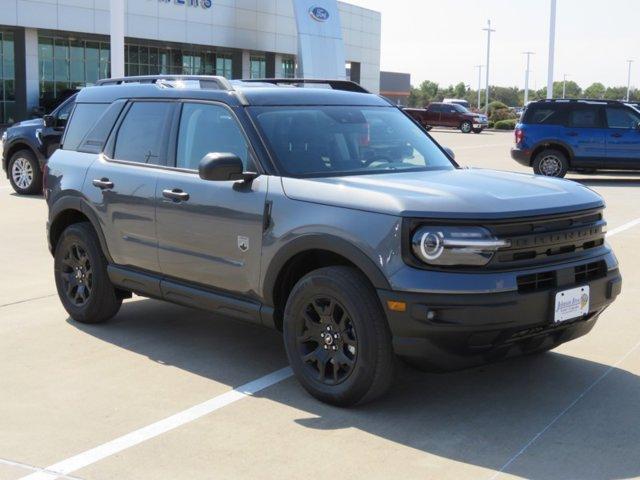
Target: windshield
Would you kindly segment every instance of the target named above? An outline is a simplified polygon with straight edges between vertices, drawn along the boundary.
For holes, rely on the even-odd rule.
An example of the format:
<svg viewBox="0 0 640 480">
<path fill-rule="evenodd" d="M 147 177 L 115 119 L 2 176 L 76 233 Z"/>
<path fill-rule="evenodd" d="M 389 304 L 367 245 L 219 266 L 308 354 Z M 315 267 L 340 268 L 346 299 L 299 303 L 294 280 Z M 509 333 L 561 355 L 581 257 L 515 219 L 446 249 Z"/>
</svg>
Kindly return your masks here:
<svg viewBox="0 0 640 480">
<path fill-rule="evenodd" d="M 285 175 L 298 177 L 351 175 L 396 172 L 454 169 L 451 162 L 432 140 L 415 124 L 399 110 L 393 107 L 321 106 L 281 107 L 252 107 L 250 111 L 274 158 Z"/>
</svg>

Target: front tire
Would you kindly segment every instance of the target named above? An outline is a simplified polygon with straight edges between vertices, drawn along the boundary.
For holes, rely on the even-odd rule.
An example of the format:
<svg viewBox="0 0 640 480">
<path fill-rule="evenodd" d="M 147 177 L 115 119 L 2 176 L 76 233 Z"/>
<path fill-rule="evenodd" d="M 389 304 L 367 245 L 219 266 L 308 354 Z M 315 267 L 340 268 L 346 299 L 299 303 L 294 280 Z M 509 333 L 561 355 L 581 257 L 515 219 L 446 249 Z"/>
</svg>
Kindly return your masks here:
<svg viewBox="0 0 640 480">
<path fill-rule="evenodd" d="M 56 246 L 54 257 L 54 272 L 56 285 L 59 297 L 64 307 L 71 317 L 78 322 L 92 324 L 105 322 L 117 314 L 122 302 L 108 276 L 107 271 L 107 262 L 102 252 L 98 238 L 91 224 L 84 222 L 69 226 L 62 234 Z"/>
<path fill-rule="evenodd" d="M 32 152 L 28 150 L 20 150 L 13 155 L 9 161 L 8 170 L 10 183 L 15 192 L 22 195 L 32 195 L 41 193 L 42 189 L 42 174 L 38 160 Z"/>
<path fill-rule="evenodd" d="M 483 129 L 481 128 L 476 128 L 472 130 L 474 134 L 479 134 L 483 132 Z"/>
<path fill-rule="evenodd" d="M 472 123 L 468 121 L 465 121 L 461 123 L 460 128 L 461 132 L 466 134 L 471 133 L 471 132 L 473 128 Z"/>
<path fill-rule="evenodd" d="M 567 174 L 569 167 L 569 163 L 565 155 L 560 151 L 552 149 L 546 149 L 539 153 L 535 158 L 533 164 L 534 173 L 551 177 L 562 178 Z"/>
<path fill-rule="evenodd" d="M 297 379 L 308 392 L 319 400 L 333 405 L 346 407 L 371 401 L 385 393 L 393 381 L 396 360 L 391 343 L 391 336 L 384 313 L 375 292 L 361 273 L 350 267 L 337 266 L 324 268 L 309 273 L 296 284 L 290 295 L 285 308 L 283 330 L 287 356 Z"/>
</svg>

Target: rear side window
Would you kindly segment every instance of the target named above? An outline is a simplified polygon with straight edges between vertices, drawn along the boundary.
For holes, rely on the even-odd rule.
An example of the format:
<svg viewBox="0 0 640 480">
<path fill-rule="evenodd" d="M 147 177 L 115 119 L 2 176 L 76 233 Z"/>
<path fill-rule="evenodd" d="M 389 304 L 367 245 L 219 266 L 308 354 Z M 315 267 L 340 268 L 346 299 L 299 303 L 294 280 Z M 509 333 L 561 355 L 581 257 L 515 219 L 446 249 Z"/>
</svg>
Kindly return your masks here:
<svg viewBox="0 0 640 480">
<path fill-rule="evenodd" d="M 535 105 L 527 108 L 526 112 L 523 119 L 523 123 L 527 124 L 550 125 L 562 125 L 566 123 L 566 114 L 565 109 L 558 105 L 545 105 L 535 106 Z"/>
<path fill-rule="evenodd" d="M 119 128 L 115 144 L 114 159 L 147 164 L 164 165 L 167 139 L 167 129 L 170 117 L 174 104 L 162 102 L 134 102 L 128 111 Z"/>
<path fill-rule="evenodd" d="M 94 126 L 109 106 L 109 104 L 77 104 L 73 112 L 70 123 L 66 129 L 63 145 L 63 150 L 77 150 L 82 140 Z"/>
<path fill-rule="evenodd" d="M 580 107 L 578 108 L 574 108 L 570 110 L 570 115 L 569 126 L 576 128 L 601 128 L 600 116 L 598 107 Z"/>
<path fill-rule="evenodd" d="M 84 138 L 79 146 L 78 151 L 86 153 L 98 153 L 102 152 L 109 135 L 121 112 L 127 101 L 121 100 L 111 104 L 91 130 Z"/>
<path fill-rule="evenodd" d="M 428 111 L 436 113 L 438 113 L 442 111 L 442 109 L 440 105 L 429 105 L 428 107 Z"/>
</svg>

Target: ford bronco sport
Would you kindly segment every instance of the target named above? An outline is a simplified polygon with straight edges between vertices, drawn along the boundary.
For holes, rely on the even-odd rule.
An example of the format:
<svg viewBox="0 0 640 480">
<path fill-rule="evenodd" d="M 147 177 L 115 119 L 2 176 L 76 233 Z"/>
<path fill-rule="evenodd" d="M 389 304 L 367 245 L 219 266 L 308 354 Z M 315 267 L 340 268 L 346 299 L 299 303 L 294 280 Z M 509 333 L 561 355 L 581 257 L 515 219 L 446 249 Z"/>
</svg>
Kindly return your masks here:
<svg viewBox="0 0 640 480">
<path fill-rule="evenodd" d="M 48 236 L 59 297 L 70 316 L 78 322 L 99 323 L 116 315 L 124 299 L 135 294 L 199 308 L 281 330 L 290 364 L 301 384 L 319 400 L 345 406 L 369 401 L 381 395 L 392 383 L 397 356 L 434 368 L 460 368 L 517 354 L 539 352 L 586 334 L 622 289 L 616 258 L 605 240 L 602 198 L 586 187 L 566 180 L 485 170 L 462 169 L 415 121 L 385 100 L 350 82 L 298 80 L 229 81 L 216 77 L 143 77 L 108 81 L 80 91 L 63 142 L 46 166 L 45 195 L 49 205 Z"/>
</svg>

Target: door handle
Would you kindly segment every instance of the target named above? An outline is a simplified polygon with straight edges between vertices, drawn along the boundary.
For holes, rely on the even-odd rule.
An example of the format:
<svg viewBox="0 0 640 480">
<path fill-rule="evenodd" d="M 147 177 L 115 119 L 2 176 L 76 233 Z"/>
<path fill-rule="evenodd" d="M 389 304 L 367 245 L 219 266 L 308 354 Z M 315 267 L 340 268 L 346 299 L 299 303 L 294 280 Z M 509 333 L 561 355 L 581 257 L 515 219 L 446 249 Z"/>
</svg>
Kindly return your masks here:
<svg viewBox="0 0 640 480">
<path fill-rule="evenodd" d="M 175 189 L 171 190 L 163 190 L 162 194 L 166 198 L 176 202 L 184 202 L 189 200 L 190 196 L 189 194 L 179 189 Z"/>
<path fill-rule="evenodd" d="M 578 135 L 578 133 L 576 132 L 568 132 L 567 135 L 573 137 L 579 136 Z"/>
<path fill-rule="evenodd" d="M 620 133 L 613 133 L 611 136 L 615 138 L 621 138 L 623 135 Z"/>
<path fill-rule="evenodd" d="M 109 190 L 114 188 L 114 183 L 112 182 L 107 178 L 104 178 L 100 179 L 94 179 L 92 183 L 96 187 L 102 190 Z"/>
</svg>

